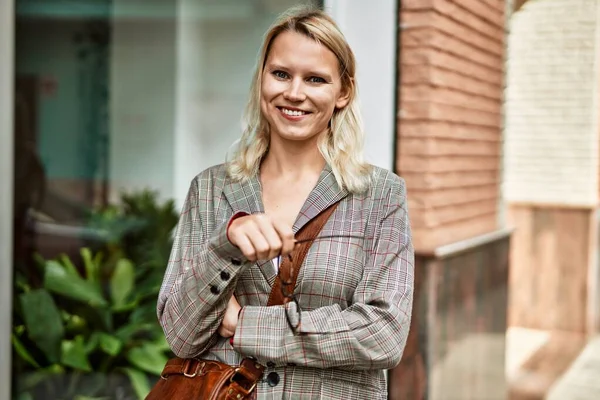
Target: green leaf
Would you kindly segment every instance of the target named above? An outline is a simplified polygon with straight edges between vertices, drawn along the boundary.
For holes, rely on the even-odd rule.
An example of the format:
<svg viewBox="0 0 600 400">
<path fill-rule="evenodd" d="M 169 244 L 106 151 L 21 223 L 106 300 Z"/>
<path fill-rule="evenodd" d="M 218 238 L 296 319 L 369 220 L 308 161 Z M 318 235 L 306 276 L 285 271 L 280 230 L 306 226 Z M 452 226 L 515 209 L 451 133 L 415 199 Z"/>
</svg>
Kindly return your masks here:
<svg viewBox="0 0 600 400">
<path fill-rule="evenodd" d="M 51 382 L 56 375 L 64 374 L 64 369 L 57 364 L 53 364 L 48 367 L 29 372 L 22 373 L 15 376 L 17 382 L 15 386 L 21 391 L 26 391 L 34 388 L 43 383 L 47 382 Z"/>
<path fill-rule="evenodd" d="M 62 254 L 59 258 L 66 271 L 70 274 L 78 277 L 80 276 L 78 271 L 70 259 L 66 254 Z"/>
<path fill-rule="evenodd" d="M 111 400 L 111 398 L 109 397 L 94 397 L 79 395 L 78 395 L 74 397 L 74 400 Z"/>
<path fill-rule="evenodd" d="M 42 350 L 50 362 L 54 363 L 58 361 L 60 357 L 60 343 L 64 336 L 64 329 L 60 313 L 51 295 L 44 289 L 38 289 L 19 295 L 24 320 L 27 330 L 29 338 Z"/>
<path fill-rule="evenodd" d="M 117 356 L 122 348 L 123 344 L 119 339 L 111 335 L 104 333 L 99 333 L 100 344 L 100 348 L 106 353 L 112 356 Z"/>
<path fill-rule="evenodd" d="M 18 395 L 17 400 L 34 400 L 34 398 L 32 394 L 27 392 L 23 392 Z"/>
<path fill-rule="evenodd" d="M 16 352 L 22 359 L 36 368 L 40 368 L 40 366 L 22 343 L 15 334 L 11 334 L 11 339 L 13 346 Z"/>
<path fill-rule="evenodd" d="M 88 360 L 82 336 L 78 336 L 73 340 L 64 340 L 62 343 L 62 358 L 61 360 L 64 365 L 86 372 L 91 372 L 91 366 Z"/>
<path fill-rule="evenodd" d="M 139 400 L 144 400 L 150 391 L 150 387 L 147 376 L 141 371 L 133 368 L 124 368 L 122 369 L 129 378 L 131 382 L 133 388 Z"/>
<path fill-rule="evenodd" d="M 86 273 L 86 280 L 89 282 L 98 282 L 99 278 L 99 267 L 100 263 L 98 258 L 94 259 L 92 258 L 92 254 L 90 249 L 85 247 L 80 249 L 80 254 L 84 262 L 84 266 Z"/>
<path fill-rule="evenodd" d="M 130 316 L 130 321 L 133 323 L 157 323 L 156 302 L 151 302 L 153 303 L 149 303 L 141 305 L 134 310 L 132 312 Z"/>
<path fill-rule="evenodd" d="M 158 376 L 161 374 L 165 365 L 168 360 L 166 356 L 159 348 L 148 343 L 141 345 L 143 346 L 132 348 L 127 355 L 129 362 L 141 370 Z"/>
<path fill-rule="evenodd" d="M 135 336 L 141 333 L 145 333 L 150 332 L 157 329 L 157 322 L 153 323 L 132 323 L 124 325 L 115 332 L 115 336 L 119 338 L 121 341 L 126 343 L 131 341 Z"/>
<path fill-rule="evenodd" d="M 86 343 L 85 344 L 85 353 L 88 355 L 94 351 L 99 345 L 100 341 L 100 336 L 103 332 L 94 331 L 90 336 Z"/>
<path fill-rule="evenodd" d="M 169 345 L 164 335 L 159 335 L 157 339 L 153 342 L 153 345 L 158 349 L 164 352 L 170 352 L 171 350 Z"/>
<path fill-rule="evenodd" d="M 117 307 L 123 306 L 134 287 L 135 272 L 133 264 L 128 259 L 121 259 L 117 261 L 110 283 L 111 287 L 111 293 L 113 304 Z"/>
<path fill-rule="evenodd" d="M 106 306 L 107 302 L 102 295 L 99 285 L 94 283 L 83 280 L 79 277 L 68 274 L 62 266 L 58 262 L 52 261 L 47 261 L 44 279 L 44 286 L 50 291 L 70 298 L 88 303 L 93 306 Z"/>
</svg>

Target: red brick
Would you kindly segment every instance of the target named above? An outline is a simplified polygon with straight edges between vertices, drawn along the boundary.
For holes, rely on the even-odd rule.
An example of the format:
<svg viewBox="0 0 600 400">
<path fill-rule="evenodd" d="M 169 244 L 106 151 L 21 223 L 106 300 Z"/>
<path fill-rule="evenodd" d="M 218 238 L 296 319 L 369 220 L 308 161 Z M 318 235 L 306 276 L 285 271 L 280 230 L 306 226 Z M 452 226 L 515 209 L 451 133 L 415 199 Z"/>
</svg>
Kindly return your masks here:
<svg viewBox="0 0 600 400">
<path fill-rule="evenodd" d="M 501 135 L 504 61 L 504 2 L 499 6 L 483 0 L 404 0 L 402 4 L 400 41 L 400 76 L 398 124 L 397 170 L 406 179 L 413 229 L 413 238 L 417 251 L 423 251 L 496 229 L 496 215 L 498 204 L 502 139 Z"/>
<path fill-rule="evenodd" d="M 471 187 L 482 186 L 492 184 L 499 184 L 500 180 L 498 171 L 480 171 L 431 173 L 411 172 L 402 173 L 403 162 L 401 158 L 398 162 L 402 176 L 406 181 L 409 193 L 412 188 L 419 190 L 421 189 L 434 190 L 438 190 L 451 189 L 459 187 Z"/>
<path fill-rule="evenodd" d="M 403 30 L 401 34 L 401 43 L 402 49 L 414 47 L 422 47 L 440 50 L 457 56 L 466 58 L 477 64 L 484 66 L 497 71 L 503 71 L 503 64 L 500 56 L 484 51 L 454 37 L 448 36 L 434 27 L 417 27 Z M 402 53 L 399 58 L 402 59 Z"/>
<path fill-rule="evenodd" d="M 501 57 L 504 51 L 502 43 L 497 37 L 489 36 L 487 29 L 482 31 L 465 24 L 462 21 L 453 19 L 455 16 L 451 14 L 435 14 L 432 23 L 436 28 L 444 33 L 444 34 L 455 37 L 485 52 L 491 53 Z M 489 25 L 485 27 L 489 29 Z"/>
<path fill-rule="evenodd" d="M 401 120 L 397 128 L 399 139 L 398 138 L 399 148 L 401 150 L 403 138 L 433 138 L 488 141 L 500 142 L 501 137 L 500 130 L 495 127 L 490 127 L 470 126 L 447 121 L 433 121 L 429 120 L 423 121 L 413 120 L 415 121 Z"/>
<path fill-rule="evenodd" d="M 480 0 L 441 0 L 436 2 L 435 1 L 435 6 L 445 6 L 453 3 L 482 19 L 491 23 L 491 25 L 504 30 L 504 13 L 498 10 L 491 9 L 484 3 Z"/>
<path fill-rule="evenodd" d="M 437 208 L 450 205 L 462 205 L 474 202 L 486 200 L 495 200 L 498 195 L 498 186 L 494 183 L 486 185 L 479 185 L 471 187 L 461 187 L 442 190 L 420 190 L 414 189 L 410 190 L 410 195 L 419 198 L 420 202 L 424 208 Z"/>
<path fill-rule="evenodd" d="M 407 84 L 402 86 L 401 92 L 399 98 L 400 102 L 411 102 L 434 101 L 441 104 L 452 105 L 478 111 L 482 111 L 492 113 L 497 113 L 501 104 L 499 100 L 490 99 L 485 97 L 477 96 L 454 89 L 439 87 L 434 87 L 423 84 L 411 85 Z"/>
<path fill-rule="evenodd" d="M 405 167 L 403 172 L 429 172 L 438 173 L 455 171 L 459 172 L 474 171 L 497 171 L 500 164 L 500 158 L 491 156 L 437 156 L 431 157 L 429 156 L 401 154 Z"/>
<path fill-rule="evenodd" d="M 401 104 L 401 118 L 407 120 L 428 120 L 445 121 L 490 127 L 500 127 L 501 121 L 501 115 L 487 112 L 472 110 L 466 108 L 430 102 L 413 102 L 403 101 Z"/>
</svg>

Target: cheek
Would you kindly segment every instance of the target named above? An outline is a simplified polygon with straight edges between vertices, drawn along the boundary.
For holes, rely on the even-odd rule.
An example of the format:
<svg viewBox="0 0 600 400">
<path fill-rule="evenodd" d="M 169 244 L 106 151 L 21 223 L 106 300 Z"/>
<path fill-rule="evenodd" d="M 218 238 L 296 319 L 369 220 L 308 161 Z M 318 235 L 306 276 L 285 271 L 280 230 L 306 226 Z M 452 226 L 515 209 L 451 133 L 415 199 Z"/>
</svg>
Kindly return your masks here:
<svg viewBox="0 0 600 400">
<path fill-rule="evenodd" d="M 328 119 L 332 116 L 335 109 L 335 98 L 331 94 L 327 93 L 315 98 L 315 102 L 319 104 L 318 105 L 322 113 L 324 118 Z"/>
</svg>

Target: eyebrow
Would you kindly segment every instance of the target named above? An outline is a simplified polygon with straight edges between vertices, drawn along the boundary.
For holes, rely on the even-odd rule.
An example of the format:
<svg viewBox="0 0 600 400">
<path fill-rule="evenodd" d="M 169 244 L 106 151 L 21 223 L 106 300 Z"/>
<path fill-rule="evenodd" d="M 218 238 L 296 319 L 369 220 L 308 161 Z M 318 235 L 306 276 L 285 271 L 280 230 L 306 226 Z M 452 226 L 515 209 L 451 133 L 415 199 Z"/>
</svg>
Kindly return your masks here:
<svg viewBox="0 0 600 400">
<path fill-rule="evenodd" d="M 313 70 L 309 70 L 307 74 L 308 75 L 313 76 L 317 76 L 321 77 L 327 81 L 329 82 L 333 82 L 333 79 L 331 75 L 327 73 L 321 71 Z M 289 71 L 289 68 L 286 67 L 282 65 L 274 63 L 270 63 L 266 65 L 266 68 L 270 71 L 280 70 Z"/>
</svg>

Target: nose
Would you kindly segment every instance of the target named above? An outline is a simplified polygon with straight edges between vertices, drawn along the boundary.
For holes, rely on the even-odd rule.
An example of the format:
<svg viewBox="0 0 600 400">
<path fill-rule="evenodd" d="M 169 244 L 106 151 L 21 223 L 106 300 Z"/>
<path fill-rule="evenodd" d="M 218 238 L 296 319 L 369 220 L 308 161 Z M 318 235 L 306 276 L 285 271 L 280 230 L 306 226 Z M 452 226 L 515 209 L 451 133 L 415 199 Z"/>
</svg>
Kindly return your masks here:
<svg viewBox="0 0 600 400">
<path fill-rule="evenodd" d="M 285 99 L 291 102 L 300 102 L 304 101 L 305 97 L 306 97 L 304 92 L 303 81 L 300 79 L 291 80 L 285 91 L 282 93 Z"/>
</svg>

